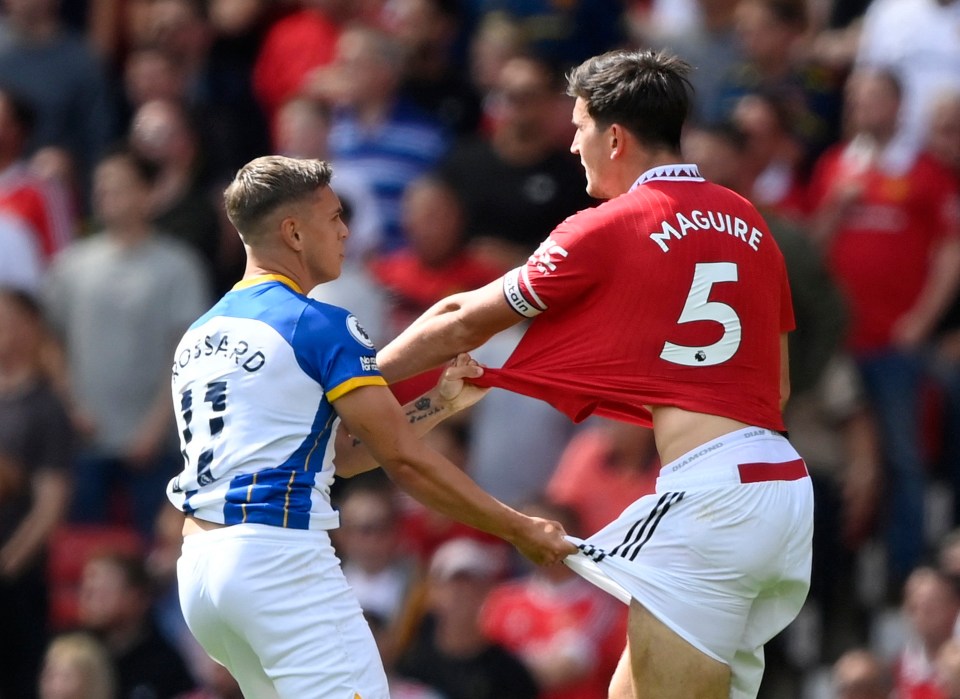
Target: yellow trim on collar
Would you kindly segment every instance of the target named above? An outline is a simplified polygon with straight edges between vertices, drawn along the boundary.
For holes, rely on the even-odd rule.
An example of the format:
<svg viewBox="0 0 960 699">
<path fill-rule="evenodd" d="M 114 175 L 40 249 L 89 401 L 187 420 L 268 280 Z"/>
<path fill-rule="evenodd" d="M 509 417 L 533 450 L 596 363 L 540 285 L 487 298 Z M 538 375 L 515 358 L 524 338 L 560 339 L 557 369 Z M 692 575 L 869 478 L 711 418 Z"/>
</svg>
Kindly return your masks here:
<svg viewBox="0 0 960 699">
<path fill-rule="evenodd" d="M 333 402 L 347 393 L 359 387 L 373 385 L 386 386 L 388 382 L 381 376 L 363 376 L 351 378 L 345 381 L 328 391 L 326 393 L 328 401 Z"/>
<path fill-rule="evenodd" d="M 304 296 L 304 292 L 297 283 L 284 275 L 278 274 L 264 274 L 242 279 L 233 286 L 231 290 L 237 290 L 251 287 L 252 286 L 270 281 L 277 281 L 289 287 L 298 293 Z"/>
</svg>

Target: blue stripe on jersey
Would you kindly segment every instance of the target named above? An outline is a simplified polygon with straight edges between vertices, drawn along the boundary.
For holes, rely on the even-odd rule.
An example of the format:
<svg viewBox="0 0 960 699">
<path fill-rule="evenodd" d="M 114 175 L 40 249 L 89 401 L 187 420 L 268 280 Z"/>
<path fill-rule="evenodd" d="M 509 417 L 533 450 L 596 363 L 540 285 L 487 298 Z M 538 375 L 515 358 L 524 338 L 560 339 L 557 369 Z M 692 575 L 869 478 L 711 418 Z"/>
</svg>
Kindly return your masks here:
<svg viewBox="0 0 960 699">
<path fill-rule="evenodd" d="M 313 485 L 315 472 L 277 468 L 239 476 L 233 479 L 224 504 L 224 524 L 255 523 L 294 529 L 308 529 L 311 509 L 310 495 Z"/>
<path fill-rule="evenodd" d="M 224 511 L 225 524 L 252 522 L 294 529 L 308 529 L 316 474 L 323 466 L 323 457 L 332 434 L 331 429 L 335 415 L 325 398 L 318 409 L 309 435 L 286 461 L 275 468 L 252 474 L 243 474 L 232 478 L 225 499 Z"/>
</svg>

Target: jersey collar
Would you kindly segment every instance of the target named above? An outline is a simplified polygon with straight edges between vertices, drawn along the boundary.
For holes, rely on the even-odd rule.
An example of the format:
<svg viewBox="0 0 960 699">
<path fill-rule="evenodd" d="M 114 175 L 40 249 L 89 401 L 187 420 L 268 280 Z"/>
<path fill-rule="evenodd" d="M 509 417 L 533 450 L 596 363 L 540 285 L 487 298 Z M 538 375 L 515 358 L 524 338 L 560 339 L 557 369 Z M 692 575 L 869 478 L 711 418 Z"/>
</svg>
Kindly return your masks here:
<svg viewBox="0 0 960 699">
<path fill-rule="evenodd" d="M 263 274 L 243 279 L 236 283 L 231 290 L 238 290 L 248 288 L 263 283 L 271 281 L 277 281 L 289 287 L 299 294 L 304 295 L 303 291 L 298 284 L 286 276 L 279 274 Z"/>
<path fill-rule="evenodd" d="M 679 181 L 704 181 L 696 164 L 672 164 L 654 167 L 642 173 L 629 190 L 632 191 L 639 186 L 654 180 Z"/>
</svg>

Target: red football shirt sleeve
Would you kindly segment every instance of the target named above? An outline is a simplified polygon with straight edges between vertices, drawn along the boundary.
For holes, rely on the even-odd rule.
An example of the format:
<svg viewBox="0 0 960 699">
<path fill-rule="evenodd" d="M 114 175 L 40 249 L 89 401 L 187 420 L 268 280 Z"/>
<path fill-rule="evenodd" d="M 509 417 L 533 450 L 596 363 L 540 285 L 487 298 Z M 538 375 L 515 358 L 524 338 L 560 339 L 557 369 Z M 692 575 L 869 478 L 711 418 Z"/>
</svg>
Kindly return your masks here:
<svg viewBox="0 0 960 699">
<path fill-rule="evenodd" d="M 597 269 L 602 269 L 604 251 L 593 242 L 600 237 L 597 231 L 592 231 L 590 235 L 583 234 L 576 215 L 568 219 L 555 229 L 530 257 L 525 264 L 507 273 L 503 278 L 503 293 L 510 306 L 519 314 L 529 318 L 534 317 L 551 307 L 561 307 L 583 297 L 597 281 Z"/>
</svg>

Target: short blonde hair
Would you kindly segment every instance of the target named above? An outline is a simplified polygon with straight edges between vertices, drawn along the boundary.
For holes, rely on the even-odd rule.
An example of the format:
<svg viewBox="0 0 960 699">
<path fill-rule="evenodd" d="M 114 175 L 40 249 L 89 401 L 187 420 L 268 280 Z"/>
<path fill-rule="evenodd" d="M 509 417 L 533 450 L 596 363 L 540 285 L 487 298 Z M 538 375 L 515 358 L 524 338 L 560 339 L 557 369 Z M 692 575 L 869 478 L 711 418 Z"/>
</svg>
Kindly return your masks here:
<svg viewBox="0 0 960 699">
<path fill-rule="evenodd" d="M 261 233 L 260 228 L 265 218 L 276 210 L 281 205 L 302 200 L 321 188 L 329 185 L 333 174 L 331 165 L 327 162 L 315 159 L 300 159 L 276 155 L 255 158 L 242 167 L 224 193 L 225 210 L 229 219 L 245 242 L 257 239 Z"/>
</svg>

